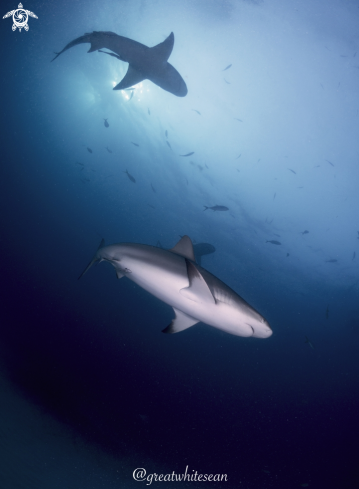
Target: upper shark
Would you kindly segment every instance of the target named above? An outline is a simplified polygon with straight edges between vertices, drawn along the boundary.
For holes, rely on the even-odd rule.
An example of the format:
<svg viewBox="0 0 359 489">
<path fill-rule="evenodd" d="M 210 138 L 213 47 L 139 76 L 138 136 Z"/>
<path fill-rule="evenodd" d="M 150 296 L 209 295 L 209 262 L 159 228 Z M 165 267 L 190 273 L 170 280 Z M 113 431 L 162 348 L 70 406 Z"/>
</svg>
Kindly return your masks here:
<svg viewBox="0 0 359 489">
<path fill-rule="evenodd" d="M 146 46 L 138 42 L 111 32 L 99 31 L 85 34 L 66 45 L 64 49 L 58 53 L 52 61 L 65 51 L 76 45 L 83 43 L 91 43 L 88 53 L 106 48 L 110 50 L 114 53 L 107 53 L 122 61 L 129 62 L 128 70 L 122 81 L 115 86 L 113 90 L 122 90 L 133 86 L 146 79 L 148 79 L 163 89 L 179 97 L 185 97 L 188 91 L 186 84 L 181 76 L 173 66 L 167 61 L 171 54 L 174 43 L 174 36 L 173 32 L 161 43 L 153 47 Z"/>
<path fill-rule="evenodd" d="M 234 335 L 246 337 L 267 338 L 272 335 L 272 331 L 267 321 L 253 308 L 236 293 L 219 279 L 195 263 L 195 259 L 192 242 L 188 236 L 183 236 L 173 249 L 167 250 L 148 245 L 128 243 L 122 243 L 106 246 L 103 239 L 94 257 L 79 277 L 80 279 L 95 262 L 107 261 L 113 265 L 119 278 L 126 276 L 156 297 L 173 307 L 176 316 L 169 325 L 162 331 L 166 333 L 175 333 L 186 329 L 200 322 L 204 323 Z"/>
</svg>

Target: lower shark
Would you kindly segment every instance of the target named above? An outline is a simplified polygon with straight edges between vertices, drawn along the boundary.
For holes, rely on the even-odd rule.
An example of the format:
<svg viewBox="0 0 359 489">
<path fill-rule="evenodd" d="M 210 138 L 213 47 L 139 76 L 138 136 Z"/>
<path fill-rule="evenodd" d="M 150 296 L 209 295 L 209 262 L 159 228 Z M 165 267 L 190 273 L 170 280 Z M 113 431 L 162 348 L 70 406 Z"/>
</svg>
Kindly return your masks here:
<svg viewBox="0 0 359 489">
<path fill-rule="evenodd" d="M 188 236 L 183 236 L 173 249 L 167 250 L 148 245 L 129 243 L 122 243 L 106 246 L 103 239 L 93 258 L 80 276 L 79 280 L 94 263 L 104 261 L 108 262 L 115 268 L 118 279 L 125 276 L 156 297 L 174 308 L 175 318 L 162 332 L 166 333 L 175 333 L 185 330 L 198 323 L 202 322 L 221 330 L 234 335 L 245 337 L 267 338 L 272 335 L 272 331 L 267 321 L 253 308 L 236 293 L 219 279 L 195 263 L 195 259 L 192 242 Z"/>
<path fill-rule="evenodd" d="M 188 91 L 184 80 L 178 72 L 168 61 L 174 46 L 174 36 L 173 32 L 161 43 L 153 47 L 146 46 L 138 42 L 111 32 L 103 31 L 93 31 L 95 32 L 85 34 L 66 45 L 63 50 L 56 54 L 52 61 L 65 51 L 79 44 L 86 43 L 91 43 L 88 53 L 100 50 L 104 48 L 108 49 L 114 53 L 105 53 L 115 57 L 118 59 L 129 63 L 128 71 L 122 81 L 115 86 L 113 90 L 123 90 L 133 86 L 146 79 L 148 79 L 163 89 L 177 96 L 182 97 L 186 96 Z"/>
</svg>

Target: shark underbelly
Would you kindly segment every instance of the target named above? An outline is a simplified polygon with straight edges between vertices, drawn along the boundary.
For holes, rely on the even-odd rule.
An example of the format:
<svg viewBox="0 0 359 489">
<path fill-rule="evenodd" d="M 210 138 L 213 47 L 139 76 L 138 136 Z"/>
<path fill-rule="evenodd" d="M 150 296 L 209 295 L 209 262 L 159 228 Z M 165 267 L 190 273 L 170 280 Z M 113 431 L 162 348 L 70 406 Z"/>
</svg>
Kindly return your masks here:
<svg viewBox="0 0 359 489">
<path fill-rule="evenodd" d="M 182 258 L 183 264 L 175 274 L 173 271 L 168 271 L 168 267 L 157 267 L 150 264 L 142 265 L 137 271 L 135 263 L 128 263 L 128 267 L 132 272 L 125 275 L 141 287 L 162 301 L 176 309 L 197 320 L 232 334 L 249 337 L 254 334 L 253 328 L 248 323 L 249 320 L 244 311 L 237 307 L 236 303 L 226 303 L 221 301 L 217 301 L 213 303 L 205 303 L 194 301 L 182 295 L 180 291 L 188 287 L 189 283 L 185 262 Z"/>
</svg>

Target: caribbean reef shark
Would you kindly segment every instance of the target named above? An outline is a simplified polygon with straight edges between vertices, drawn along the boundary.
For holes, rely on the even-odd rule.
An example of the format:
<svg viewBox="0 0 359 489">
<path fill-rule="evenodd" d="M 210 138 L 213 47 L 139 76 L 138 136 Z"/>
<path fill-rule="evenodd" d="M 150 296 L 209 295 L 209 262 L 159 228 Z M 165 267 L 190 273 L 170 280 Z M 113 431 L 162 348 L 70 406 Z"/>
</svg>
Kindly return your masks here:
<svg viewBox="0 0 359 489">
<path fill-rule="evenodd" d="M 195 263 L 195 259 L 192 242 L 188 236 L 183 236 L 173 249 L 167 250 L 148 245 L 128 243 L 122 243 L 106 246 L 103 239 L 93 258 L 80 276 L 79 280 L 94 263 L 104 261 L 111 263 L 114 267 L 118 278 L 127 277 L 156 297 L 173 307 L 176 316 L 169 325 L 162 332 L 167 333 L 174 333 L 182 331 L 200 322 L 205 323 L 216 328 L 234 335 L 246 337 L 267 338 L 272 335 L 272 331 L 267 321 L 235 292 L 220 280 Z"/>
<path fill-rule="evenodd" d="M 148 79 L 163 89 L 177 96 L 182 97 L 186 96 L 188 91 L 186 84 L 181 76 L 173 66 L 167 61 L 171 54 L 174 44 L 174 36 L 173 32 L 161 43 L 153 47 L 146 46 L 138 42 L 111 32 L 99 31 L 95 31 L 91 33 L 87 33 L 66 45 L 63 50 L 57 53 L 53 61 L 61 54 L 72 47 L 82 43 L 91 43 L 88 53 L 106 48 L 110 50 L 114 53 L 104 53 L 115 57 L 118 59 L 129 63 L 128 71 L 122 81 L 115 86 L 113 90 L 123 90 L 137 84 L 146 79 Z"/>
</svg>

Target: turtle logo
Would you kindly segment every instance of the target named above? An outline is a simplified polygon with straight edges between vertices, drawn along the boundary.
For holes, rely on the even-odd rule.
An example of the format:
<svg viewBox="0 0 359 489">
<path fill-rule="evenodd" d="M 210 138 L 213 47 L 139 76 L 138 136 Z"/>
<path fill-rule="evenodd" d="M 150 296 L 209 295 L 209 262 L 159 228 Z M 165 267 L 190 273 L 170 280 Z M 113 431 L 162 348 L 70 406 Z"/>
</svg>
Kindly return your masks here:
<svg viewBox="0 0 359 489">
<path fill-rule="evenodd" d="M 33 12 L 26 10 L 23 9 L 23 5 L 19 2 L 18 9 L 8 12 L 4 17 L 3 15 L 3 19 L 7 18 L 11 16 L 13 17 L 13 21 L 12 30 L 15 31 L 17 27 L 18 28 L 19 28 L 20 33 L 22 28 L 24 28 L 26 32 L 30 29 L 27 23 L 28 21 L 28 17 L 30 16 L 34 18 L 39 19 L 38 18 Z"/>
</svg>

